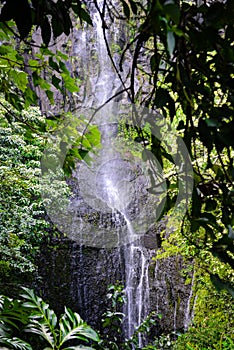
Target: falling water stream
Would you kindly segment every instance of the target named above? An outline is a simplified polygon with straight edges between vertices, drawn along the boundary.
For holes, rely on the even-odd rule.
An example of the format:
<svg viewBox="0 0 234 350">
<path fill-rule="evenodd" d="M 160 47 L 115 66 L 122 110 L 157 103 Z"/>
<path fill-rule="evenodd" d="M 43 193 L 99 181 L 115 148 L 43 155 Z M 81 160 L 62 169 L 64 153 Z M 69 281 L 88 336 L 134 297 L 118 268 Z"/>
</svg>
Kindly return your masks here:
<svg viewBox="0 0 234 350">
<path fill-rule="evenodd" d="M 109 205 L 115 210 L 119 211 L 123 217 L 127 228 L 128 239 L 130 243 L 124 248 L 125 272 L 125 290 L 127 298 L 127 305 L 125 306 L 126 322 L 125 321 L 126 328 L 124 331 L 125 336 L 129 339 L 142 322 L 147 315 L 148 311 L 147 305 L 149 305 L 149 285 L 148 274 L 149 260 L 151 257 L 148 251 L 141 246 L 139 241 L 135 242 L 136 235 L 130 220 L 124 209 L 125 203 L 121 202 L 121 195 L 111 179 L 111 176 L 113 179 L 113 174 L 110 173 L 108 177 L 106 173 L 105 182 Z M 143 345 L 141 336 L 139 333 L 138 338 L 140 347 Z"/>
<path fill-rule="evenodd" d="M 83 316 L 89 323 L 93 318 L 93 309 L 100 316 L 96 299 L 105 298 L 104 293 L 100 296 L 97 286 L 101 277 L 100 288 L 107 286 L 107 281 L 112 279 L 106 274 L 114 272 L 113 278 L 117 276 L 124 284 L 127 302 L 124 308 L 125 318 L 123 325 L 123 337 L 129 339 L 151 311 L 167 311 L 167 318 L 173 319 L 174 329 L 178 327 L 178 315 L 184 313 L 184 323 L 187 328 L 190 321 L 190 302 L 192 298 L 192 291 L 188 293 L 178 286 L 174 286 L 179 279 L 174 261 L 168 261 L 168 267 L 152 259 L 157 248 L 155 222 L 160 213 L 157 212 L 161 199 L 147 191 L 152 186 L 151 179 L 156 184 L 161 183 L 158 187 L 159 194 L 165 192 L 165 185 L 162 181 L 162 170 L 158 161 L 153 159 L 141 160 L 142 145 L 127 146 L 122 139 L 118 138 L 119 115 L 127 110 L 127 98 L 123 96 L 124 102 L 120 108 L 112 101 L 104 105 L 107 100 L 123 87 L 115 71 L 107 52 L 100 15 L 92 2 L 91 8 L 93 24 L 93 28 L 80 33 L 76 53 L 82 50 L 81 59 L 81 68 L 87 93 L 82 98 L 84 110 L 95 109 L 101 107 L 92 122 L 98 125 L 101 135 L 101 145 L 93 154 L 90 162 L 80 162 L 74 172 L 74 181 L 75 195 L 70 198 L 68 209 L 63 216 L 64 220 L 59 218 L 60 201 L 55 209 L 55 223 L 57 221 L 72 242 L 71 262 L 70 266 L 73 276 L 71 285 L 72 295 L 80 308 L 84 308 Z M 114 27 L 114 33 L 105 39 L 114 44 L 113 40 L 118 37 L 118 26 Z M 138 344 L 141 349 L 147 342 L 143 335 L 138 334 Z M 103 0 L 98 0 L 97 4 L 102 10 Z M 95 55 L 94 61 L 90 54 L 91 50 Z M 143 242 L 147 233 L 148 243 Z M 154 222 L 153 232 L 149 230 Z M 183 322 L 180 318 L 180 328 Z M 93 263 L 91 256 L 95 257 Z M 55 271 L 52 275 L 57 276 Z"/>
<path fill-rule="evenodd" d="M 125 164 L 120 158 L 119 163 L 115 168 L 115 174 L 112 167 L 106 168 L 103 178 L 103 192 L 105 192 L 105 200 L 111 209 L 116 221 L 119 221 L 119 214 L 123 218 L 124 224 L 119 227 L 120 231 L 124 228 L 124 232 L 119 232 L 119 235 L 127 234 L 126 245 L 124 250 L 125 270 L 125 290 L 127 298 L 127 304 L 125 308 L 126 319 L 124 333 L 126 338 L 130 338 L 133 334 L 135 329 L 139 326 L 147 314 L 147 306 L 149 303 L 149 283 L 148 278 L 149 254 L 146 249 L 144 250 L 136 239 L 137 236 L 135 232 L 129 216 L 125 209 L 129 203 L 125 195 L 129 188 L 125 188 L 126 180 L 129 181 L 130 174 L 124 170 Z M 106 45 L 103 34 L 102 21 L 97 11 L 93 17 L 94 27 L 96 28 L 97 40 L 97 50 L 99 65 L 99 70 L 98 79 L 95 86 L 95 95 L 99 105 L 101 105 L 115 93 L 115 82 L 119 79 L 113 71 L 112 65 L 107 53 Z M 119 158 L 119 154 L 114 154 L 111 148 L 111 142 L 109 142 L 108 147 L 105 151 L 105 159 L 108 152 L 110 155 L 110 159 Z M 100 9 L 102 9 L 103 1 L 99 0 L 98 3 Z M 108 119 L 102 128 L 103 133 L 106 125 L 108 129 Z M 109 117 L 105 113 L 102 117 L 104 121 Z M 142 347 L 142 340 L 139 335 L 139 346 Z M 111 109 L 111 103 L 108 108 Z M 127 187 L 129 186 L 129 182 L 127 182 Z M 112 83 L 112 88 L 109 87 Z M 99 161 L 102 163 L 102 159 Z"/>
</svg>

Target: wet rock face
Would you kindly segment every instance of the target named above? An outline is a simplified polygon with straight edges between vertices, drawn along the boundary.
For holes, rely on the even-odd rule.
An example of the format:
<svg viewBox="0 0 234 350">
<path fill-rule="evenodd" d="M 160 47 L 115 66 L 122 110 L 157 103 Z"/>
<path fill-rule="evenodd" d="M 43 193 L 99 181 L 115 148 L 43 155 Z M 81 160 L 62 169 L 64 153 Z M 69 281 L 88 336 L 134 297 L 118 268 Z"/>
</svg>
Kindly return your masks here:
<svg viewBox="0 0 234 350">
<path fill-rule="evenodd" d="M 51 244 L 43 247 L 39 261 L 39 275 L 41 276 L 37 288 L 42 294 L 45 299 L 49 301 L 51 307 L 59 313 L 64 312 L 64 305 L 71 308 L 80 314 L 88 323 L 96 328 L 99 328 L 101 317 L 107 306 L 106 294 L 109 285 L 123 280 L 123 269 L 122 264 L 115 250 L 110 251 L 103 249 L 84 247 L 80 247 L 77 243 L 67 240 L 58 241 L 54 240 Z"/>
<path fill-rule="evenodd" d="M 185 268 L 181 257 L 177 256 L 165 259 L 152 261 L 150 265 L 151 274 L 150 279 L 150 308 L 154 310 L 162 315 L 162 323 L 160 323 L 161 332 L 176 331 L 182 331 L 187 327 L 186 323 L 191 321 L 193 306 L 190 305 L 191 301 L 192 285 L 185 285 L 185 280 L 181 275 L 181 270 Z"/>
<path fill-rule="evenodd" d="M 102 315 L 108 306 L 106 297 L 108 286 L 119 281 L 126 286 L 127 279 L 131 278 L 132 287 L 138 290 L 142 282 L 142 299 L 136 294 L 132 299 L 131 312 L 139 315 L 131 315 L 130 319 L 134 324 L 134 319 L 140 315 L 143 319 L 151 310 L 163 315 L 156 333 L 167 332 L 184 329 L 186 323 L 191 316 L 190 300 L 191 296 L 191 286 L 184 284 L 184 278 L 179 274 L 183 266 L 181 258 L 175 257 L 162 260 L 154 260 L 156 250 L 149 246 L 140 248 L 136 244 L 131 255 L 128 247 L 105 249 L 91 247 L 80 247 L 77 243 L 67 240 L 55 240 L 49 245 L 45 245 L 42 250 L 39 265 L 39 273 L 41 277 L 37 286 L 38 290 L 56 312 L 62 313 L 65 305 L 78 312 L 84 320 L 96 329 L 100 328 Z M 134 267 L 130 266 L 130 259 L 134 262 Z M 139 311 L 139 303 L 142 303 L 142 309 Z M 129 266 L 133 270 L 129 271 L 125 266 Z M 127 320 L 123 325 L 127 329 Z M 127 312 L 126 305 L 123 311 Z"/>
</svg>

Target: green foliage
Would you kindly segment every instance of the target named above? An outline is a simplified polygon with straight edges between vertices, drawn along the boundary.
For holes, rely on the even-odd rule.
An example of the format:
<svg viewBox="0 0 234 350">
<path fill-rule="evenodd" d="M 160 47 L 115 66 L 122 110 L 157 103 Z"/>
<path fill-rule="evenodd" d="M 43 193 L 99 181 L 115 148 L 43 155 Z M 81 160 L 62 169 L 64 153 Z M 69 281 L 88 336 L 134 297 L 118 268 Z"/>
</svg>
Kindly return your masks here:
<svg viewBox="0 0 234 350">
<path fill-rule="evenodd" d="M 121 326 L 123 322 L 125 316 L 120 310 L 122 309 L 123 305 L 126 301 L 126 296 L 123 290 L 123 286 L 118 282 L 114 285 L 110 285 L 108 289 L 107 298 L 111 303 L 110 308 L 103 314 L 102 325 L 103 330 L 106 334 L 104 339 L 101 343 L 102 346 L 107 346 L 111 349 L 116 349 L 119 347 L 117 346 L 118 340 L 118 335 L 122 334 Z"/>
<path fill-rule="evenodd" d="M 18 30 L 21 39 L 25 39 L 30 33 L 34 26 L 40 27 L 43 41 L 45 45 L 49 45 L 53 33 L 53 38 L 57 38 L 63 33 L 67 35 L 69 34 L 72 27 L 72 15 L 71 11 L 79 17 L 80 21 L 84 21 L 91 25 L 92 23 L 91 18 L 82 5 L 81 0 L 73 1 L 57 1 L 56 4 L 53 0 L 39 1 L 34 0 L 29 2 L 28 0 L 22 0 L 15 3 L 13 0 L 5 0 L 0 15 L 0 22 L 3 22 L 7 26 L 5 23 L 11 20 L 14 20 Z"/>
<path fill-rule="evenodd" d="M 0 91 L 5 99 L 11 106 L 9 110 L 17 109 L 21 111 L 31 106 L 37 106 L 39 101 L 43 98 L 47 101 L 47 105 L 55 103 L 54 98 L 54 93 L 59 94 L 64 97 L 64 102 L 68 93 L 73 94 L 79 91 L 79 86 L 80 82 L 68 69 L 68 64 L 71 59 L 65 54 L 55 48 L 48 49 L 48 45 L 52 37 L 52 33 L 55 39 L 64 33 L 68 35 L 72 27 L 71 17 L 75 14 L 82 20 L 91 23 L 89 15 L 80 1 L 73 2 L 59 1 L 55 4 L 54 1 L 29 1 L 25 0 L 17 3 L 17 5 L 13 4 L 11 0 L 6 0 L 1 8 L 0 17 L 0 38 L 1 42 L 0 55 Z M 35 25 L 41 29 L 41 36 L 42 42 L 35 44 L 34 39 L 28 41 L 22 41 L 31 31 L 35 31 Z M 27 26 L 24 18 L 28 19 Z M 17 34 L 16 26 L 20 35 Z"/>
<path fill-rule="evenodd" d="M 25 341 L 19 338 L 18 335 L 23 326 L 27 324 L 29 313 L 23 306 L 22 308 L 22 303 L 18 300 L 14 300 L 2 295 L 0 297 L 0 344 L 7 345 L 7 349 L 32 350 L 32 347 Z"/>
<path fill-rule="evenodd" d="M 4 96 L 5 100 L 11 105 L 11 109 L 21 110 L 27 108 L 31 105 L 37 105 L 40 94 L 42 90 L 49 103 L 54 104 L 54 92 L 58 91 L 65 96 L 68 92 L 73 93 L 79 91 L 79 80 L 73 77 L 67 68 L 68 56 L 58 50 L 50 50 L 43 46 L 34 50 L 32 54 L 32 47 L 28 47 L 21 43 L 17 45 L 16 41 L 11 35 L 10 29 L 2 32 L 2 43 L 0 51 L 0 91 Z"/>
<path fill-rule="evenodd" d="M 130 95 L 131 101 L 140 103 L 162 112 L 166 119 L 177 128 L 179 134 L 183 137 L 193 162 L 195 183 L 191 206 L 187 218 L 182 224 L 183 233 L 189 245 L 195 246 L 197 250 L 209 252 L 233 269 L 234 265 L 233 222 L 233 113 L 234 93 L 232 81 L 233 73 L 232 67 L 233 59 L 233 8 L 231 0 L 221 3 L 217 1 L 209 2 L 199 6 L 193 2 L 185 1 L 179 3 L 175 1 L 148 1 L 145 6 L 136 1 L 122 1 L 121 3 L 125 21 L 130 24 L 133 38 L 123 51 L 120 66 L 128 49 L 134 51 L 132 63 Z M 24 0 L 21 6 L 12 6 L 12 0 L 7 0 L 3 5 L 0 17 L 1 22 L 0 77 L 0 91 L 4 94 L 5 98 L 14 108 L 19 110 L 37 103 L 36 87 L 44 91 L 49 101 L 53 104 L 53 87 L 63 94 L 69 91 L 73 93 L 78 91 L 79 82 L 71 76 L 66 65 L 68 57 L 59 51 L 54 52 L 43 46 L 29 59 L 21 52 L 24 48 L 32 52 L 30 47 L 19 45 L 21 51 L 15 50 L 15 42 L 12 46 L 12 31 L 18 28 L 21 39 L 25 38 L 35 25 L 41 28 L 43 44 L 48 45 L 52 35 L 56 38 L 63 33 L 68 34 L 72 26 L 70 8 L 81 19 L 91 24 L 91 20 L 81 1 L 58 1 L 56 4 L 52 1 L 29 2 Z M 173 163 L 169 149 L 152 137 L 150 148 L 164 169 L 170 164 L 173 169 Z M 166 198 L 165 213 L 174 207 L 175 203 L 177 182 L 173 176 L 167 179 L 168 192 Z M 64 168 L 68 174 L 74 165 L 73 156 L 85 158 L 86 153 L 77 152 L 73 148 Z M 134 80 L 136 73 L 148 80 L 147 87 L 143 84 L 136 92 Z M 151 72 L 145 72 L 139 62 L 143 50 Z M 215 284 L 220 286 L 220 276 L 211 271 Z M 45 80 L 41 73 L 46 71 L 48 71 Z M 100 12 L 105 23 L 105 12 Z M 25 13 L 29 14 L 25 22 Z"/>
<path fill-rule="evenodd" d="M 21 296 L 22 300 L 14 300 L 4 296 L 0 296 L 0 344 L 5 345 L 7 349 L 31 350 L 44 349 L 53 350 L 100 349 L 122 349 L 129 350 L 133 348 L 140 350 L 138 343 L 140 337 L 149 334 L 151 328 L 157 327 L 158 320 L 162 319 L 160 315 L 150 314 L 135 331 L 131 338 L 122 342 L 115 335 L 120 334 L 124 315 L 118 311 L 122 306 L 125 301 L 125 297 L 122 286 L 119 284 L 109 286 L 108 297 L 111 302 L 111 307 L 103 316 L 103 337 L 100 339 L 96 332 L 83 321 L 78 314 L 65 307 L 64 314 L 58 318 L 54 311 L 50 309 L 48 304 L 35 294 L 32 290 L 25 288 Z M 217 293 L 211 285 L 206 284 L 204 287 L 199 289 L 196 306 L 194 324 L 189 328 L 188 332 L 182 335 L 176 334 L 161 335 L 153 340 L 151 343 L 142 348 L 146 350 L 155 349 L 173 349 L 177 350 L 188 349 L 198 350 L 202 349 L 207 350 L 215 349 L 220 350 L 231 350 L 233 347 L 233 311 L 231 298 L 228 294 L 224 293 L 217 298 Z M 81 344 L 92 342 L 91 347 Z M 37 336 L 34 338 L 25 336 L 31 334 Z M 175 337 L 179 337 L 175 342 Z M 34 341 L 38 338 L 38 342 Z"/>
<path fill-rule="evenodd" d="M 100 134 L 96 126 L 90 126 L 83 130 L 84 123 L 82 116 L 79 120 L 67 114 L 65 118 L 67 125 L 59 118 L 53 120 L 42 117 L 38 108 L 34 107 L 21 111 L 12 108 L 5 100 L 1 98 L 0 103 L 1 112 L 0 125 L 0 174 L 1 178 L 0 187 L 0 195 L 1 199 L 0 212 L 1 217 L 0 226 L 0 274 L 2 281 L 13 279 L 23 273 L 28 272 L 33 272 L 35 268 L 34 260 L 43 239 L 49 235 L 51 225 L 45 221 L 46 214 L 45 207 L 56 197 L 66 198 L 70 193 L 64 174 L 69 175 L 75 167 L 75 158 L 88 160 L 88 154 L 100 144 Z M 44 180 L 42 189 L 41 170 L 44 171 Z M 55 133 L 55 129 L 58 135 L 50 138 L 50 133 Z M 41 198 L 42 192 L 46 193 L 47 197 Z M 69 149 L 64 153 L 64 145 Z M 77 127 L 79 122 L 80 127 L 78 131 Z M 82 125 L 82 133 L 80 130 Z"/>
<path fill-rule="evenodd" d="M 25 332 L 39 336 L 40 342 L 40 349 L 49 350 L 57 350 L 61 349 L 65 350 L 92 349 L 92 347 L 85 346 L 80 343 L 85 342 L 87 343 L 91 340 L 95 342 L 99 342 L 99 338 L 96 332 L 83 321 L 78 314 L 65 307 L 65 313 L 58 319 L 54 311 L 50 309 L 48 304 L 47 304 L 30 289 L 24 288 L 24 291 L 22 295 L 23 301 L 14 300 L 1 296 L 0 301 L 0 343 L 8 346 L 12 349 L 29 350 L 33 350 L 32 346 L 23 340 Z M 14 336 L 17 329 L 23 338 L 21 339 Z M 36 343 L 32 340 L 32 344 Z"/>
<path fill-rule="evenodd" d="M 21 117 L 25 122 L 34 125 L 34 129 L 29 133 L 23 124 L 16 119 L 6 115 L 5 109 L 1 106 L 0 131 L 0 195 L 1 199 L 0 210 L 1 219 L 0 224 L 0 274 L 3 279 L 8 276 L 14 271 L 15 273 L 32 271 L 35 269 L 34 262 L 34 257 L 43 238 L 45 236 L 48 225 L 44 219 L 44 211 L 42 202 L 40 198 L 39 178 L 40 174 L 40 160 L 45 143 L 45 139 L 41 136 L 35 134 L 36 131 L 44 122 L 37 107 L 22 112 Z M 6 118 L 12 118 L 10 123 L 4 117 L 4 112 Z M 1 102 L 5 106 L 9 106 L 2 99 Z"/>
<path fill-rule="evenodd" d="M 122 340 L 122 335 L 124 324 L 125 319 L 125 315 L 121 312 L 123 306 L 126 301 L 126 296 L 122 285 L 117 281 L 115 285 L 110 285 L 108 289 L 107 299 L 111 301 L 110 308 L 103 314 L 102 325 L 103 328 L 101 340 L 98 345 L 98 349 L 113 350 L 123 349 L 124 350 L 130 350 L 134 348 L 136 350 L 140 350 L 139 343 L 139 338 L 144 339 L 145 336 L 149 335 L 152 328 L 157 327 L 158 322 L 161 318 L 161 315 L 154 312 L 150 313 L 143 321 L 135 330 L 132 336 L 128 339 Z M 145 349 L 150 349 L 154 347 L 154 342 L 148 345 Z"/>
<path fill-rule="evenodd" d="M 231 350 L 233 347 L 234 331 L 234 322 L 233 324 L 234 317 L 233 300 L 230 294 L 225 291 L 217 292 L 212 284 L 209 280 L 209 275 L 201 272 L 197 274 L 196 281 L 194 285 L 194 293 L 196 293 L 196 300 L 194 308 L 194 318 L 187 332 L 180 335 L 174 345 L 173 349 L 183 350 L 184 349 L 208 349 L 227 349 Z"/>
<path fill-rule="evenodd" d="M 181 224 L 181 233 L 178 229 L 163 245 L 164 250 L 162 254 L 182 254 L 186 259 L 195 258 L 195 265 L 205 269 L 211 276 L 213 282 L 219 290 L 226 289 L 233 295 L 234 246 L 233 241 L 234 208 L 233 197 L 233 137 L 234 125 L 233 121 L 234 93 L 233 80 L 234 40 L 233 17 L 234 13 L 232 1 L 208 1 L 199 6 L 193 1 L 147 1 L 145 5 L 138 1 L 121 1 L 124 20 L 131 26 L 130 42 L 123 51 L 120 66 L 128 49 L 132 58 L 130 100 L 148 106 L 161 112 L 170 124 L 174 126 L 187 145 L 193 165 L 195 184 L 190 209 L 186 218 Z M 43 138 L 35 136 L 35 131 L 51 131 L 57 128 L 59 121 L 48 118 L 47 123 L 40 123 L 39 115 L 31 120 L 32 112 L 26 115 L 16 112 L 37 104 L 39 100 L 34 88 L 43 90 L 51 103 L 53 103 L 53 88 L 65 94 L 69 91 L 73 93 L 78 91 L 79 82 L 71 76 L 67 68 L 68 57 L 59 51 L 55 52 L 46 48 L 52 37 L 57 38 L 63 33 L 68 34 L 72 26 L 70 8 L 82 20 L 91 24 L 91 20 L 81 1 L 47 1 L 23 1 L 13 5 L 13 0 L 7 0 L 2 5 L 0 29 L 0 90 L 6 102 L 1 102 L 5 111 L 1 120 L 1 161 L 0 165 L 1 179 L 1 249 L 2 258 L 0 266 L 4 273 L 8 273 L 13 268 L 18 268 L 22 271 L 32 270 L 32 258 L 43 234 L 41 218 L 42 210 L 35 181 Z M 64 173 L 69 174 L 74 167 L 74 156 L 82 160 L 98 142 L 98 130 L 93 130 L 84 135 L 76 135 L 74 147 L 70 148 L 63 166 Z M 155 138 L 149 136 L 150 143 L 147 147 L 157 158 L 165 171 L 174 166 L 170 150 Z M 40 27 L 44 44 L 33 57 L 31 47 L 26 44 L 16 42 L 12 33 L 18 30 L 15 37 L 26 38 L 35 24 Z M 174 176 L 169 176 L 167 180 L 168 191 L 165 212 L 169 214 L 175 203 L 177 181 Z M 225 337 L 219 334 L 217 344 L 226 348 L 231 347 L 232 340 L 225 332 Z M 207 337 L 206 329 L 199 321 L 195 327 L 196 339 Z M 136 73 L 141 75 L 148 84 L 140 84 L 137 91 L 134 81 Z M 151 71 L 145 72 L 140 63 L 143 51 Z M 107 319 L 115 318 L 120 323 L 122 315 L 117 315 L 115 310 L 107 315 Z M 192 329 L 188 335 L 188 347 L 197 347 L 191 343 Z M 214 326 L 205 324 L 212 333 L 217 325 L 217 319 Z M 31 56 L 27 61 L 25 51 Z M 47 72 L 45 79 L 42 73 Z M 20 50 L 15 49 L 16 43 Z"/>
<path fill-rule="evenodd" d="M 152 329 L 157 327 L 158 322 L 161 318 L 161 314 L 156 314 L 155 312 L 151 312 L 145 319 L 135 330 L 131 338 L 125 341 L 124 345 L 124 349 L 129 350 L 133 348 L 137 350 L 141 350 L 141 348 L 139 345 L 139 339 L 145 339 L 143 338 L 149 336 L 150 332 Z M 152 340 L 142 349 L 150 349 L 155 348 L 155 344 L 158 343 L 158 338 L 154 339 L 156 340 Z"/>
</svg>

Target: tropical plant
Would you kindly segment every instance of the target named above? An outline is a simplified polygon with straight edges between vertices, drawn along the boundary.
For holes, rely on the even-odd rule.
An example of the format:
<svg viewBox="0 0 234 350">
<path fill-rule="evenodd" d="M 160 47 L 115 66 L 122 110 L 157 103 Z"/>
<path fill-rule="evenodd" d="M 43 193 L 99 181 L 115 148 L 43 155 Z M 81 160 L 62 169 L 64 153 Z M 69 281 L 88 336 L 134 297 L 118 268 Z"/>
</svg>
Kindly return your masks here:
<svg viewBox="0 0 234 350">
<path fill-rule="evenodd" d="M 19 274 L 33 272 L 35 269 L 34 258 L 43 239 L 47 234 L 48 223 L 45 220 L 45 214 L 42 202 L 39 195 L 40 160 L 45 143 L 45 139 L 37 130 L 43 125 L 44 120 L 38 108 L 32 107 L 26 111 L 21 111 L 21 117 L 26 123 L 30 123 L 34 130 L 31 135 L 18 120 L 7 114 L 6 110 L 2 105 L 9 109 L 10 106 L 4 99 L 0 99 L 0 179 L 0 197 L 1 201 L 0 208 L 0 214 L 1 218 L 0 225 L 0 276 L 3 287 L 7 280 L 12 283 Z M 15 110 L 16 118 L 19 113 Z"/>
<path fill-rule="evenodd" d="M 184 334 L 180 334 L 172 349 L 180 350 L 185 349 L 213 349 L 217 350 L 222 349 L 227 349 L 231 350 L 233 348 L 234 330 L 234 317 L 233 300 L 230 294 L 225 291 L 218 292 L 209 280 L 209 276 L 201 273 L 202 269 L 199 275 L 198 270 L 193 292 L 196 293 L 196 301 L 194 307 L 194 317 L 188 329 Z"/>
<path fill-rule="evenodd" d="M 32 350 L 33 346 L 18 337 L 13 336 L 18 331 L 21 336 L 25 338 L 24 333 L 33 334 L 38 336 L 40 345 L 40 349 L 49 350 L 67 350 L 92 349 L 92 347 L 82 345 L 83 342 L 89 343 L 89 341 L 97 342 L 99 341 L 99 337 L 97 333 L 81 319 L 79 315 L 68 308 L 65 307 L 65 313 L 58 319 L 54 311 L 50 309 L 48 304 L 39 297 L 35 295 L 34 291 L 24 287 L 21 296 L 22 300 L 20 301 L 1 296 L 0 301 L 0 343 L 10 347 L 10 348 L 24 350 Z M 34 344 L 33 338 L 30 338 Z"/>
<path fill-rule="evenodd" d="M 196 257 L 198 265 L 207 270 L 218 289 L 226 288 L 233 295 L 233 269 L 234 265 L 233 224 L 233 132 L 234 128 L 233 117 L 234 90 L 233 85 L 234 38 L 233 19 L 233 4 L 232 0 L 220 1 L 195 1 L 152 0 L 144 2 L 121 0 L 116 13 L 116 6 L 111 6 L 111 1 L 103 1 L 99 12 L 105 25 L 105 16 L 111 15 L 129 26 L 131 33 L 129 39 L 122 51 L 122 57 L 116 70 L 121 71 L 124 56 L 133 57 L 130 75 L 130 87 L 125 88 L 130 101 L 148 106 L 161 112 L 169 123 L 174 126 L 185 142 L 190 154 L 193 164 L 195 184 L 190 209 L 186 218 L 181 224 L 181 235 L 170 235 L 169 247 L 176 253 L 186 252 L 188 258 Z M 91 22 L 80 0 L 74 1 L 58 1 L 55 8 L 55 1 L 22 1 L 23 6 L 12 6 L 12 0 L 6 0 L 3 4 L 1 16 L 0 38 L 2 43 L 0 51 L 0 89 L 11 106 L 19 110 L 38 102 L 34 87 L 43 89 L 52 103 L 51 86 L 65 93 L 78 91 L 77 80 L 72 80 L 66 65 L 68 57 L 43 47 L 39 49 L 34 58 L 31 46 L 26 43 L 22 45 L 16 40 L 12 46 L 13 35 L 25 40 L 34 24 L 41 27 L 43 44 L 48 45 L 53 33 L 56 38 L 62 33 L 67 34 L 71 28 L 69 8 L 73 8 L 80 19 Z M 171 160 L 169 152 L 160 141 L 152 137 L 148 146 L 164 169 Z M 165 211 L 169 212 L 175 204 L 177 181 L 172 177 L 167 180 L 168 189 Z M 9 235 L 13 242 L 12 246 L 23 246 L 24 242 L 14 235 Z M 5 109 L 4 119 L 8 120 L 18 116 L 12 114 L 12 108 Z M 33 134 L 32 130 L 20 115 L 19 120 L 25 124 L 27 133 Z M 28 62 L 22 54 L 22 50 L 31 55 Z M 45 79 L 41 75 L 48 67 L 49 71 Z M 140 77 L 142 83 L 135 84 L 135 76 Z M 56 117 L 52 116 L 47 121 L 52 125 Z M 67 166 L 68 171 L 73 160 L 70 156 Z M 145 69 L 141 64 L 143 55 L 146 62 Z M 104 36 L 109 28 L 103 24 Z M 15 48 L 16 44 L 21 48 L 20 54 Z M 25 13 L 28 13 L 28 23 L 25 22 Z M 9 263 L 5 260 L 5 268 Z M 97 8 L 98 3 L 94 0 Z"/>
<path fill-rule="evenodd" d="M 123 349 L 124 350 L 132 350 L 130 349 L 140 350 L 139 341 L 147 338 L 153 328 L 157 327 L 158 322 L 161 318 L 161 314 L 156 314 L 155 312 L 151 312 L 141 323 L 138 327 L 136 327 L 132 336 L 128 339 L 123 339 L 123 330 L 126 319 L 124 314 L 121 311 L 124 305 L 127 301 L 126 295 L 122 285 L 117 281 L 115 285 L 110 285 L 108 289 L 107 298 L 110 302 L 110 306 L 107 310 L 102 316 L 102 335 L 101 340 L 98 345 L 98 349 L 113 350 Z M 151 341 L 150 344 L 144 348 L 147 349 L 151 349 L 151 345 L 153 346 L 154 342 L 151 344 Z"/>
<path fill-rule="evenodd" d="M 100 348 L 115 349 L 119 349 L 117 344 L 121 341 L 122 333 L 122 326 L 125 315 L 122 311 L 122 307 L 126 301 L 126 296 L 123 287 L 124 286 L 117 281 L 114 285 L 110 285 L 108 288 L 107 299 L 110 303 L 110 306 L 102 316 L 102 335 L 103 333 L 102 339 L 100 343 Z"/>
<path fill-rule="evenodd" d="M 40 27 L 42 34 L 42 38 L 45 45 L 48 45 L 51 40 L 55 39 L 64 33 L 64 34 L 68 35 L 73 26 L 72 21 L 74 14 L 77 15 L 81 22 L 84 21 L 90 24 L 92 24 L 91 18 L 85 9 L 85 5 L 84 1 L 77 0 L 75 1 L 59 1 L 56 3 L 52 0 L 32 1 L 24 0 L 18 3 L 12 4 L 12 0 L 6 0 L 1 8 L 0 21 L 4 23 L 6 28 L 9 27 L 7 21 L 14 20 L 16 29 L 11 31 L 22 40 L 29 39 L 33 27 Z"/>
<path fill-rule="evenodd" d="M 45 1 L 29 1 L 25 0 L 12 4 L 12 0 L 7 0 L 0 6 L 0 36 L 1 40 L 0 57 L 0 90 L 6 100 L 15 108 L 19 110 L 26 108 L 30 105 L 38 105 L 38 99 L 42 91 L 44 92 L 43 98 L 48 98 L 49 103 L 54 103 L 53 92 L 57 90 L 65 97 L 68 92 L 73 93 L 79 91 L 79 82 L 67 69 L 66 64 L 69 60 L 68 56 L 59 50 L 48 50 L 49 43 L 54 44 L 57 38 L 63 34 L 68 35 L 73 27 L 72 19 L 77 16 L 80 20 L 92 24 L 91 18 L 85 9 L 85 5 L 80 1 L 59 1 L 55 4 L 53 0 Z M 38 42 L 33 35 L 39 27 L 41 31 Z"/>
<path fill-rule="evenodd" d="M 3 349 L 7 349 L 32 350 L 32 346 L 25 341 L 19 338 L 20 330 L 27 324 L 29 315 L 29 311 L 24 308 L 19 300 L 15 300 L 5 296 L 1 295 L 0 298 L 0 343 L 8 347 Z"/>
</svg>

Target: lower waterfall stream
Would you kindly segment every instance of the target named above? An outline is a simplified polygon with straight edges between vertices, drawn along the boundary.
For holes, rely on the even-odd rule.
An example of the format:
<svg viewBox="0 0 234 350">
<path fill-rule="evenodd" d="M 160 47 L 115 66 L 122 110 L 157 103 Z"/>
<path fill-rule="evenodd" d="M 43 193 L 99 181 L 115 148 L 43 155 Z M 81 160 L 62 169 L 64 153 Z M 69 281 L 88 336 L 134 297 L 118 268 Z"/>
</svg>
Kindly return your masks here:
<svg viewBox="0 0 234 350">
<path fill-rule="evenodd" d="M 116 174 L 108 173 L 109 176 L 105 176 L 105 182 L 104 186 L 107 192 L 108 203 L 113 210 L 113 216 L 118 216 L 117 210 L 122 215 L 127 228 L 127 234 L 129 237 L 129 244 L 124 248 L 125 274 L 125 291 L 127 299 L 127 302 L 124 308 L 124 312 L 126 316 L 124 333 L 127 339 L 129 339 L 133 336 L 134 332 L 140 325 L 144 319 L 148 314 L 149 294 L 149 285 L 148 272 L 150 256 L 148 251 L 142 247 L 139 240 L 135 242 L 135 238 L 136 236 L 132 224 L 124 210 L 126 204 L 121 201 L 123 197 L 113 182 L 112 178 L 115 178 Z M 139 347 L 143 345 L 140 333 L 138 336 L 139 340 Z M 121 177 L 118 181 L 121 182 Z"/>
</svg>

